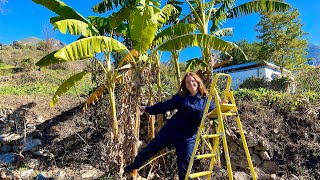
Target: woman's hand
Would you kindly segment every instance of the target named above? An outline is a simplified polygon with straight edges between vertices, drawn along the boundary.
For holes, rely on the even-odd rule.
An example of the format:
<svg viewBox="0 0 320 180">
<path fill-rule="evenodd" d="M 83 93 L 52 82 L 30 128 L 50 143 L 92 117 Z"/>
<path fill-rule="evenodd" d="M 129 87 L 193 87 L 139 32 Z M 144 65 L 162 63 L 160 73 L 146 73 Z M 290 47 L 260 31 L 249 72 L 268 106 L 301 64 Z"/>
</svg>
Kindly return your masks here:
<svg viewBox="0 0 320 180">
<path fill-rule="evenodd" d="M 141 113 L 147 112 L 145 110 L 146 106 L 140 106 L 140 108 L 139 108 Z"/>
</svg>

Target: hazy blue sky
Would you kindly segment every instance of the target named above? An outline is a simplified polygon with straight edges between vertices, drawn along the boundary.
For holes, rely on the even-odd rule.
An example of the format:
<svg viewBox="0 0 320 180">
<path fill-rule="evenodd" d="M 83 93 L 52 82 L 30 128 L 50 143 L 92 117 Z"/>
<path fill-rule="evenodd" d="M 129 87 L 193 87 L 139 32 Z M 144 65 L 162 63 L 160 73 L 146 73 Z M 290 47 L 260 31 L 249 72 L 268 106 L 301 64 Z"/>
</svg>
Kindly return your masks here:
<svg viewBox="0 0 320 180">
<path fill-rule="evenodd" d="M 43 39 L 44 37 L 42 33 L 42 27 L 49 24 L 49 18 L 56 15 L 44 7 L 34 3 L 30 0 L 9 0 L 6 4 L 2 5 L 4 12 L 0 14 L 0 43 L 8 44 L 16 40 L 20 40 L 32 36 L 38 37 Z M 301 20 L 304 25 L 303 30 L 309 33 L 308 38 L 310 43 L 320 45 L 320 15 L 319 10 L 320 4 L 320 0 L 287 0 L 287 2 L 298 9 L 301 15 L 300 16 Z M 229 38 L 225 38 L 226 40 L 233 41 L 237 41 L 242 39 L 246 39 L 251 42 L 257 40 L 256 37 L 257 34 L 254 30 L 255 25 L 259 22 L 259 16 L 256 14 L 233 20 L 228 20 L 224 27 L 234 27 L 234 36 Z M 65 3 L 73 8 L 86 17 L 93 14 L 91 7 L 102 0 L 64 0 Z M 72 42 L 75 38 L 69 35 L 62 35 L 57 32 L 55 38 L 67 43 Z M 183 57 L 182 61 L 193 57 L 187 49 L 182 52 L 186 54 Z M 236 4 L 238 5 L 243 2 L 247 2 L 251 0 L 238 0 Z"/>
</svg>

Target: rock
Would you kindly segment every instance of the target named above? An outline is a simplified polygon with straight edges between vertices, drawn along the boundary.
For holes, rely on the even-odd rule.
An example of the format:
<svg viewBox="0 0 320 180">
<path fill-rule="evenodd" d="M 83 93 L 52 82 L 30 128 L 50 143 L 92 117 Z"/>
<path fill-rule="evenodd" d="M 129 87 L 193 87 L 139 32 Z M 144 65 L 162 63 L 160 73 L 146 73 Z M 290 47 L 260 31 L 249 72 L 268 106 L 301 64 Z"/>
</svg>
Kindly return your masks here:
<svg viewBox="0 0 320 180">
<path fill-rule="evenodd" d="M 279 167 L 275 162 L 271 161 L 264 161 L 262 165 L 261 169 L 268 174 L 276 174 L 277 171 L 279 171 Z"/>
<path fill-rule="evenodd" d="M 269 160 L 267 161 L 271 160 L 271 158 L 268 153 L 267 151 L 260 151 L 259 153 L 260 157 L 264 160 Z"/>
<path fill-rule="evenodd" d="M 8 123 L 10 127 L 15 127 L 16 123 L 14 120 L 9 120 Z"/>
<path fill-rule="evenodd" d="M 270 144 L 265 140 L 261 140 L 263 141 L 259 141 L 259 143 L 263 148 L 263 150 L 270 150 Z"/>
<path fill-rule="evenodd" d="M 27 162 L 28 166 L 33 169 L 38 169 L 38 168 L 40 165 L 41 161 L 38 159 L 28 159 Z"/>
<path fill-rule="evenodd" d="M 12 153 L 4 153 L 6 154 L 1 154 L 0 157 L 0 164 L 7 164 L 14 163 L 16 160 L 15 154 L 14 156 Z"/>
<path fill-rule="evenodd" d="M 270 175 L 271 179 L 276 180 L 277 179 L 277 175 L 276 174 L 272 174 Z"/>
<path fill-rule="evenodd" d="M 57 172 L 56 177 L 58 179 L 62 179 L 60 180 L 65 179 L 67 178 L 65 177 L 67 177 L 65 172 L 61 170 L 62 171 Z"/>
<path fill-rule="evenodd" d="M 259 151 L 264 150 L 263 147 L 264 146 L 258 145 L 254 147 L 255 152 L 256 151 Z"/>
<path fill-rule="evenodd" d="M 5 168 L 0 168 L 0 179 L 3 180 L 21 180 L 21 177 L 19 173 L 10 171 L 9 169 Z"/>
<path fill-rule="evenodd" d="M 238 169 L 239 168 L 242 170 L 248 169 L 249 166 L 247 160 L 245 156 L 241 156 L 237 162 Z"/>
<path fill-rule="evenodd" d="M 22 150 L 24 152 L 30 151 L 31 150 L 36 147 L 36 146 L 41 145 L 41 140 L 37 139 L 27 139 L 27 140 L 26 144 Z"/>
<path fill-rule="evenodd" d="M 274 130 L 273 128 L 273 133 L 278 134 L 279 133 L 279 129 L 275 128 Z"/>
<path fill-rule="evenodd" d="M 243 148 L 242 147 L 238 147 L 236 154 L 236 155 L 243 156 L 245 152 Z"/>
<path fill-rule="evenodd" d="M 45 122 L 46 120 L 41 116 L 39 116 L 36 120 L 36 122 L 41 123 Z"/>
<path fill-rule="evenodd" d="M 244 172 L 234 172 L 234 180 L 250 180 L 250 176 Z"/>
<path fill-rule="evenodd" d="M 300 180 L 296 175 L 292 174 L 288 176 L 288 180 Z"/>
<path fill-rule="evenodd" d="M 229 151 L 232 153 L 236 153 L 237 151 L 237 144 L 235 142 L 231 141 L 232 142 L 228 143 Z"/>
<path fill-rule="evenodd" d="M 46 157 L 51 153 L 48 151 L 43 149 L 39 149 L 39 150 L 34 152 L 33 154 L 37 156 L 41 156 Z"/>
<path fill-rule="evenodd" d="M 29 178 L 34 172 L 34 170 L 32 169 L 28 169 L 30 170 L 27 170 L 20 172 L 22 179 L 29 179 Z"/>
<path fill-rule="evenodd" d="M 254 168 L 256 175 L 257 179 L 261 179 L 266 180 L 270 179 L 270 175 L 266 174 L 264 171 L 257 167 Z"/>
<path fill-rule="evenodd" d="M 21 136 L 17 134 L 1 134 L 0 137 L 0 143 L 4 144 L 8 144 L 13 141 L 17 140 L 21 138 Z"/>
<path fill-rule="evenodd" d="M 247 141 L 247 144 L 248 148 L 253 147 L 257 145 L 259 144 L 257 143 L 259 143 L 257 139 L 253 137 L 248 137 L 246 141 Z"/>
<path fill-rule="evenodd" d="M 45 177 L 45 176 L 40 173 L 41 174 L 39 174 L 33 179 L 36 180 L 50 180 Z M 51 177 L 50 179 L 52 179 Z"/>
<path fill-rule="evenodd" d="M 1 149 L 1 151 L 6 152 L 10 152 L 12 149 L 12 147 L 8 145 L 4 145 Z"/>
<path fill-rule="evenodd" d="M 86 166 L 85 169 L 80 171 L 80 172 L 82 179 L 96 179 L 103 175 L 105 173 L 91 166 Z"/>
<path fill-rule="evenodd" d="M 251 154 L 251 156 L 253 163 L 255 166 L 259 166 L 262 162 L 260 158 L 257 154 Z"/>
</svg>

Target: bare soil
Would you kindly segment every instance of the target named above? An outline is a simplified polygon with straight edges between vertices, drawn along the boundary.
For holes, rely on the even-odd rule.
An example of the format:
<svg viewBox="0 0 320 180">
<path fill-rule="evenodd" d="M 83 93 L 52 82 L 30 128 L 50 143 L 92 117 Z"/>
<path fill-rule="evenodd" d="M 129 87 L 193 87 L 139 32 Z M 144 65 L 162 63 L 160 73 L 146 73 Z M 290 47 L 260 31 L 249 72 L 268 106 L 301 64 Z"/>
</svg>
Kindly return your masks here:
<svg viewBox="0 0 320 180">
<path fill-rule="evenodd" d="M 34 97 L 0 96 L 0 108 L 5 109 L 13 109 L 17 110 L 23 108 L 28 109 L 25 117 L 29 124 L 33 125 L 37 128 L 27 136 L 40 138 L 42 142 L 40 149 L 44 152 L 48 152 L 46 156 L 38 156 L 33 152 L 25 153 L 15 165 L 15 169 L 28 164 L 27 159 L 38 159 L 40 163 L 35 169 L 39 172 L 46 172 L 48 176 L 54 177 L 57 179 L 83 179 L 83 175 L 85 171 L 94 169 L 98 172 L 95 177 L 118 179 L 117 175 L 119 162 L 113 162 L 116 164 L 107 164 L 107 153 L 106 144 L 108 144 L 108 137 L 109 132 L 101 118 L 107 121 L 110 119 L 105 113 L 100 113 L 107 111 L 106 106 L 97 105 L 86 113 L 82 113 L 82 108 L 85 98 L 79 97 L 62 97 L 55 107 L 50 107 L 49 104 L 51 97 Z M 311 109 L 307 107 L 294 111 L 289 111 L 284 112 L 275 107 L 270 107 L 261 103 L 253 102 L 239 101 L 238 105 L 244 129 L 253 133 L 256 138 L 267 141 L 270 145 L 272 156 L 272 160 L 278 164 L 280 169 L 277 173 L 277 177 L 287 177 L 293 174 L 302 179 L 320 179 L 320 136 L 319 109 Z M 177 169 L 174 155 L 170 154 L 160 162 L 147 168 L 140 173 L 144 177 L 153 177 L 153 179 L 174 179 L 177 175 Z M 226 124 L 231 127 L 236 126 L 234 121 Z M 219 171 L 218 174 L 225 175 L 225 171 Z M 99 111 L 97 116 L 97 108 Z M 61 172 L 64 173 L 62 177 Z"/>
</svg>

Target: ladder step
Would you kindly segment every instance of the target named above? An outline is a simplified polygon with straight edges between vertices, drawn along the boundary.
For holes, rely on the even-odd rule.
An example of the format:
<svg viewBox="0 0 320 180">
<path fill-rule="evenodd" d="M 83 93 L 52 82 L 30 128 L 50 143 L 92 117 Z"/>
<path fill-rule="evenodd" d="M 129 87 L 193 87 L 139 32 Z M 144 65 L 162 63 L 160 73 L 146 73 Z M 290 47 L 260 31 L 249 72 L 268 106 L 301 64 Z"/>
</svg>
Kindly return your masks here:
<svg viewBox="0 0 320 180">
<path fill-rule="evenodd" d="M 221 115 L 232 116 L 236 116 L 239 114 L 231 112 L 227 112 L 225 113 L 221 113 Z M 214 114 L 210 113 L 207 117 L 210 119 L 214 119 L 218 118 L 218 114 Z"/>
<path fill-rule="evenodd" d="M 202 138 L 217 138 L 221 136 L 221 134 L 211 134 L 207 135 L 201 135 Z"/>
<path fill-rule="evenodd" d="M 232 109 L 233 111 L 235 107 L 236 109 L 236 105 L 234 104 L 222 104 L 220 105 L 221 113 L 228 116 L 234 115 L 238 115 L 236 113 L 232 113 Z M 212 110 L 210 113 L 209 111 L 208 117 L 211 118 L 217 118 L 218 114 L 218 113 L 217 109 Z"/>
<path fill-rule="evenodd" d="M 201 172 L 195 173 L 189 175 L 189 179 L 194 179 L 195 178 L 204 176 L 209 175 L 213 173 L 212 171 L 205 171 Z"/>
<path fill-rule="evenodd" d="M 196 160 L 207 158 L 211 158 L 217 155 L 215 154 L 200 154 L 202 155 L 197 155 L 195 156 L 195 160 Z"/>
</svg>

